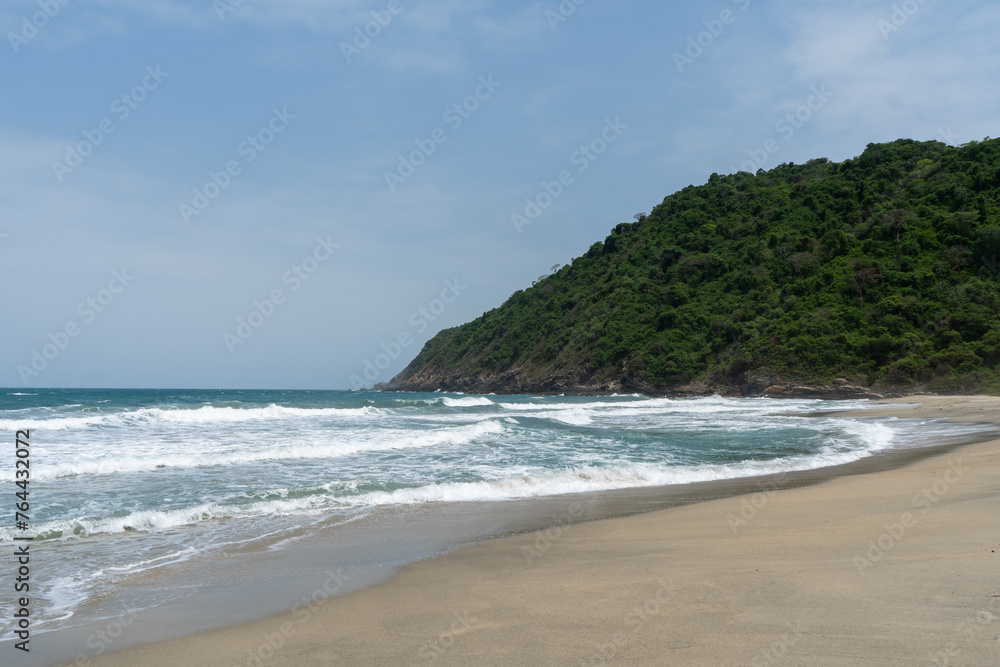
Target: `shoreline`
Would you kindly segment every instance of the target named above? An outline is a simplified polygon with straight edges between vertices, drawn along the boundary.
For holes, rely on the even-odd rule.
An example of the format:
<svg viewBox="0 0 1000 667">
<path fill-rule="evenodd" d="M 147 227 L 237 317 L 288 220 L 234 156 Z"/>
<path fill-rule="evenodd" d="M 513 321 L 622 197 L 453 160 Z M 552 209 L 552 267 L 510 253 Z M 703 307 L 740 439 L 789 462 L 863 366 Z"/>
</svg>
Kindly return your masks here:
<svg viewBox="0 0 1000 667">
<path fill-rule="evenodd" d="M 699 573 L 698 562 L 661 570 L 653 582 L 657 549 L 668 547 L 672 541 L 661 534 L 664 522 L 678 522 L 702 553 L 738 544 L 741 533 L 750 534 L 765 525 L 775 532 L 766 543 L 792 542 L 784 528 L 764 521 L 772 509 L 780 507 L 801 521 L 793 496 L 825 495 L 830 487 L 871 487 L 873 478 L 908 478 L 920 470 L 938 467 L 951 456 L 995 459 L 999 441 L 972 445 L 937 445 L 839 466 L 792 473 L 768 487 L 768 477 L 701 483 L 698 490 L 676 488 L 670 509 L 636 509 L 643 501 L 663 507 L 662 487 L 653 489 L 647 501 L 632 493 L 602 492 L 601 521 L 574 515 L 572 502 L 561 499 L 571 517 L 583 521 L 478 544 L 406 566 L 387 582 L 333 599 L 317 588 L 315 603 L 276 617 L 215 630 L 195 636 L 130 647 L 116 653 L 86 659 L 86 665 L 157 664 L 326 664 L 341 660 L 356 664 L 464 664 L 508 656 L 501 661 L 586 664 L 593 657 L 654 664 L 675 651 L 692 653 L 686 660 L 699 661 L 696 640 L 690 647 L 666 646 L 654 636 L 639 642 L 640 635 L 667 618 L 662 609 L 684 593 L 680 581 L 670 579 L 670 569 L 692 576 Z M 915 397 L 890 401 L 899 404 L 912 400 L 925 403 L 922 409 L 865 410 L 843 416 L 949 417 L 957 421 L 998 421 L 1000 399 L 993 397 Z M 604 651 L 596 653 L 572 647 L 601 635 L 601 628 L 615 626 L 622 602 L 618 586 L 635 586 L 645 580 L 650 595 L 633 598 L 661 610 L 625 633 L 626 641 L 596 642 Z M 714 539 L 705 540 L 705 513 L 714 513 Z M 518 643 L 524 633 L 536 638 L 531 651 Z M 536 635 L 551 625 L 551 642 L 539 643 Z M 642 575 L 632 567 L 619 568 L 623 559 L 631 564 L 646 561 Z M 531 601 L 537 594 L 564 601 L 552 609 L 552 602 Z M 611 518 L 615 502 L 629 504 L 617 518 Z M 613 547 L 606 544 L 608 535 L 624 535 Z M 986 494 L 996 505 L 997 487 Z M 782 581 L 781 572 L 774 572 L 774 583 Z M 522 614 L 535 620 L 520 622 Z"/>
<path fill-rule="evenodd" d="M 523 395 L 585 397 L 606 397 L 640 395 L 651 398 L 704 398 L 716 395 L 728 398 L 774 398 L 830 400 L 881 400 L 912 395 L 903 390 L 889 387 L 878 390 L 842 380 L 830 385 L 808 385 L 778 376 L 761 376 L 746 385 L 723 385 L 700 382 L 671 388 L 640 384 L 633 385 L 614 383 L 587 385 L 545 382 L 540 384 L 515 384 L 499 387 L 488 384 L 452 385 L 436 381 L 395 386 L 390 383 L 380 383 L 360 391 L 400 393 L 453 393 L 457 394 L 511 396 Z"/>
<path fill-rule="evenodd" d="M 652 398 L 702 398 L 717 395 L 728 398 L 775 398 L 833 400 L 880 400 L 913 396 L 962 397 L 985 396 L 986 387 L 969 387 L 965 393 L 935 393 L 929 385 L 913 386 L 867 385 L 862 382 L 838 378 L 826 383 L 813 383 L 778 374 L 746 374 L 739 379 L 726 382 L 701 378 L 679 385 L 663 386 L 633 379 L 611 380 L 595 383 L 581 383 L 572 375 L 548 377 L 542 381 L 520 378 L 515 371 L 498 376 L 474 379 L 452 377 L 436 374 L 418 373 L 422 379 L 411 376 L 401 382 L 395 379 L 378 383 L 362 391 L 406 393 L 463 393 L 475 395 L 545 395 L 606 397 L 639 394 Z"/>
</svg>

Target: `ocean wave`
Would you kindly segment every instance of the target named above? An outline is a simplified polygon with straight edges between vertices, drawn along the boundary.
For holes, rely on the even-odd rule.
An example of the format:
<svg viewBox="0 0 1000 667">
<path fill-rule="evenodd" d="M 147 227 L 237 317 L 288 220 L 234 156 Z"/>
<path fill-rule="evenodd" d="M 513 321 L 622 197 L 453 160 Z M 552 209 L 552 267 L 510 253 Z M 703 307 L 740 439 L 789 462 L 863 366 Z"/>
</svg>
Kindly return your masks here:
<svg viewBox="0 0 1000 667">
<path fill-rule="evenodd" d="M 445 397 L 441 399 L 443 404 L 448 407 L 474 407 L 496 405 L 493 401 L 483 396 L 481 397 L 469 397 L 456 399 Z"/>
<path fill-rule="evenodd" d="M 604 401 L 557 403 L 519 403 L 503 402 L 498 404 L 505 410 L 518 411 L 547 411 L 570 410 L 602 410 L 619 409 L 628 407 L 645 408 L 670 407 L 676 402 L 672 399 L 647 399 L 638 401 L 620 401 L 612 402 Z"/>
<path fill-rule="evenodd" d="M 41 539 L 56 539 L 95 534 L 163 530 L 213 521 L 289 515 L 320 515 L 335 511 L 356 510 L 381 506 L 447 502 L 496 501 L 656 486 L 662 486 L 771 475 L 849 463 L 900 444 L 895 424 L 891 422 L 858 422 L 837 420 L 843 429 L 841 437 L 830 438 L 817 452 L 762 460 L 691 464 L 661 463 L 583 464 L 559 470 L 523 468 L 511 461 L 491 471 L 495 478 L 476 481 L 439 481 L 388 491 L 357 492 L 357 483 L 331 482 L 302 495 L 277 486 L 253 495 L 240 502 L 206 501 L 196 506 L 169 510 L 140 510 L 119 517 L 83 518 L 47 522 L 39 526 Z M 478 437 L 495 436 L 506 428 L 500 419 L 460 427 L 422 433 L 418 436 L 371 444 L 387 448 L 444 444 L 464 444 Z M 154 464 L 155 460 L 138 460 L 131 462 L 119 458 L 114 461 L 127 472 L 130 465 L 147 466 Z M 288 448 L 256 454 L 290 456 Z M 76 474 L 82 473 L 53 467 L 47 473 Z M 12 530 L 0 527 L 0 539 L 9 539 Z M 218 461 L 219 457 L 206 455 L 205 464 Z M 301 451 L 297 455 L 321 453 Z"/>
<path fill-rule="evenodd" d="M 288 461 L 311 459 L 330 459 L 365 452 L 465 445 L 478 439 L 503 433 L 506 427 L 499 420 L 488 420 L 467 425 L 406 433 L 396 432 L 374 432 L 366 439 L 316 444 L 291 444 L 256 450 L 192 452 L 150 456 L 120 455 L 112 457 L 39 466 L 33 478 L 40 480 L 52 479 L 78 475 L 111 475 L 153 471 L 159 469 L 179 469 L 209 466 L 228 466 L 274 460 Z"/>
<path fill-rule="evenodd" d="M 871 452 L 883 450 L 893 446 L 897 439 L 897 429 L 885 422 L 872 421 L 839 420 L 835 423 L 841 430 L 863 442 L 865 450 Z"/>
<path fill-rule="evenodd" d="M 701 466 L 672 468 L 647 464 L 637 464 L 609 467 L 587 466 L 561 472 L 537 475 L 521 474 L 490 481 L 437 483 L 387 492 L 381 491 L 358 494 L 339 495 L 329 486 L 323 488 L 329 492 L 293 498 L 262 499 L 241 503 L 207 502 L 194 506 L 168 510 L 136 510 L 122 516 L 108 517 L 81 517 L 44 522 L 37 526 L 36 541 L 65 540 L 103 534 L 119 534 L 141 532 L 158 532 L 217 521 L 293 515 L 315 515 L 337 510 L 352 510 L 391 505 L 407 505 L 440 502 L 496 501 L 627 488 L 676 484 L 780 472 L 790 469 L 785 461 L 771 461 L 732 466 Z M 0 541 L 11 540 L 13 530 L 0 527 Z M 131 564 L 117 567 L 129 568 Z"/>
<path fill-rule="evenodd" d="M 546 418 L 572 425 L 579 426 L 586 426 L 593 422 L 592 415 L 585 409 L 579 408 L 577 409 L 572 409 L 552 411 L 541 411 L 531 416 L 542 418 Z"/>
<path fill-rule="evenodd" d="M 441 483 L 386 492 L 371 492 L 350 500 L 355 503 L 370 505 L 404 505 L 441 502 L 503 501 L 539 497 L 658 486 L 665 486 L 772 475 L 799 470 L 807 470 L 854 462 L 871 454 L 866 450 L 840 451 L 828 450 L 815 455 L 745 462 L 722 465 L 702 465 L 667 467 L 651 464 L 633 464 L 607 467 L 585 466 L 554 474 L 520 475 L 490 481 Z"/>
<path fill-rule="evenodd" d="M 242 408 L 203 406 L 196 408 L 145 408 L 120 412 L 91 413 L 82 416 L 50 417 L 31 419 L 0 419 L 0 429 L 30 428 L 40 430 L 72 430 L 93 427 L 122 427 L 148 423 L 157 423 L 202 425 L 326 417 L 377 417 L 386 415 L 385 410 L 369 406 L 354 408 L 293 408 L 272 404 L 261 408 Z"/>
<path fill-rule="evenodd" d="M 412 398 L 404 399 L 393 399 L 394 403 L 410 407 L 440 406 L 461 408 L 464 407 L 475 407 L 497 405 L 491 400 L 484 396 L 480 397 L 470 397 L 462 398 L 440 397 L 421 399 Z"/>
<path fill-rule="evenodd" d="M 137 510 L 121 517 L 77 518 L 45 522 L 39 525 L 35 539 L 39 541 L 64 539 L 101 534 L 162 531 L 211 521 L 306 513 L 330 507 L 332 498 L 323 496 L 311 496 L 289 500 L 275 500 L 250 503 L 243 505 L 226 505 L 215 503 L 205 503 L 197 506 L 170 510 Z M 9 529 L 0 529 L 0 540 L 9 539 Z"/>
<path fill-rule="evenodd" d="M 733 420 L 739 420 L 741 425 L 748 425 L 755 419 L 783 416 L 806 415 L 827 409 L 849 410 L 870 407 L 870 401 L 841 402 L 834 407 L 809 399 L 796 400 L 763 398 L 751 399 L 736 399 L 715 396 L 704 398 L 640 398 L 636 400 L 600 400 L 581 402 L 498 402 L 503 410 L 516 415 L 547 418 L 575 425 L 589 425 L 596 417 L 605 420 L 630 420 L 641 417 L 643 427 L 650 427 L 650 420 L 664 419 L 674 428 L 699 428 L 719 426 L 721 420 L 730 420 L 730 427 L 741 430 L 739 426 L 732 426 Z M 635 398 L 635 395 L 619 397 L 626 399 Z M 763 427 L 774 427 L 773 421 Z"/>
</svg>

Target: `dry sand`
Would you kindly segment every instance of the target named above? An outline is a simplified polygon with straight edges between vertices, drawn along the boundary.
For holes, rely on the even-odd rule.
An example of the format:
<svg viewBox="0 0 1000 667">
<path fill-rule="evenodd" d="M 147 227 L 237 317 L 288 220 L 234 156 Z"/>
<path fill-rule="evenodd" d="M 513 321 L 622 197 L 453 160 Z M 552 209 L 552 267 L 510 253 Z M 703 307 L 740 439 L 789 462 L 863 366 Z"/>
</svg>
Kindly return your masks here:
<svg viewBox="0 0 1000 667">
<path fill-rule="evenodd" d="M 898 469 L 837 478 L 812 486 L 722 499 L 617 519 L 598 521 L 482 544 L 408 566 L 389 583 L 284 616 L 173 641 L 135 647 L 88 662 L 97 666 L 176 665 L 661 665 L 1000 665 L 1000 441 L 966 446 Z M 991 397 L 915 397 L 887 403 L 920 402 L 922 406 L 883 412 L 903 417 L 952 417 L 965 420 L 1000 421 L 1000 399 Z"/>
</svg>

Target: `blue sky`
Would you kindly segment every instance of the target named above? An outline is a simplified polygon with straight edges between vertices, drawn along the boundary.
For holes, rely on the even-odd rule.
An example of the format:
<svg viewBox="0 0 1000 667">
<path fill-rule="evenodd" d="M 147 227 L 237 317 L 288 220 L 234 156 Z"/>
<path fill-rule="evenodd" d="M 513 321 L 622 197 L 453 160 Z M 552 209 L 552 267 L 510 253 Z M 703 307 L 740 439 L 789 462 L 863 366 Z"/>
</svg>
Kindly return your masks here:
<svg viewBox="0 0 1000 667">
<path fill-rule="evenodd" d="M 436 331 L 476 318 L 557 265 L 581 255 L 615 225 L 648 210 L 678 188 L 750 166 L 854 157 L 868 144 L 904 137 L 960 144 L 1000 133 L 999 7 L 987 2 L 721 0 L 709 3 L 336 0 L 8 0 L 0 5 L 0 202 L 0 269 L 3 279 L 0 386 L 350 388 L 352 376 L 370 385 L 401 370 Z"/>
</svg>

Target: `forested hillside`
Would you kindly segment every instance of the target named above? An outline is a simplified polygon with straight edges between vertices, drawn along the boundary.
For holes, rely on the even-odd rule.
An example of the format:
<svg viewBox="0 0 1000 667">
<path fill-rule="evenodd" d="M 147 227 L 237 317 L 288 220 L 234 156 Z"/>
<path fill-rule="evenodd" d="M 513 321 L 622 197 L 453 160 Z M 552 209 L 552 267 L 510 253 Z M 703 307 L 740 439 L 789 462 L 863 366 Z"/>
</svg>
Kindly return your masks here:
<svg viewBox="0 0 1000 667">
<path fill-rule="evenodd" d="M 683 188 L 635 222 L 618 224 L 603 242 L 594 243 L 588 252 L 474 321 L 437 334 L 406 369 L 383 388 L 409 390 L 518 391 L 643 391 L 653 393 L 780 393 L 791 384 L 850 394 L 845 385 L 886 392 L 920 389 L 945 392 L 1000 391 L 1000 140 L 990 139 L 958 147 L 906 140 L 870 146 L 859 157 L 836 164 L 820 158 L 803 165 L 783 164 L 767 172 L 712 175 L 705 185 Z"/>
</svg>

